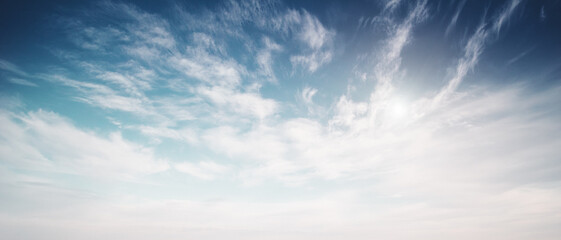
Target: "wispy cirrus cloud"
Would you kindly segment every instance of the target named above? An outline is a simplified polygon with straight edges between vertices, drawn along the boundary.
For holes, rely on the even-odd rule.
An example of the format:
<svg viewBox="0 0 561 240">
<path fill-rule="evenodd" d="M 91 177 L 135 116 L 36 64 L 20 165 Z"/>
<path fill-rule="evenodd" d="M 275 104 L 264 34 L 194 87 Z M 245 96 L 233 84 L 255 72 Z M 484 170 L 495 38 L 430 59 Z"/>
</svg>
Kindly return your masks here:
<svg viewBox="0 0 561 240">
<path fill-rule="evenodd" d="M 290 16 L 290 20 L 301 25 L 296 28 L 300 28 L 296 34 L 298 39 L 308 47 L 305 51 L 304 49 L 305 55 L 301 55 L 291 56 L 291 62 L 295 65 L 300 64 L 306 67 L 309 72 L 314 72 L 322 65 L 330 62 L 333 56 L 333 40 L 335 36 L 335 31 L 326 29 L 316 17 L 311 15 L 306 11 L 301 12 Z"/>
<path fill-rule="evenodd" d="M 0 60 L 0 69 L 13 73 L 22 77 L 27 77 L 29 76 L 26 72 L 22 70 L 16 65 L 8 61 L 1 59 Z"/>
<path fill-rule="evenodd" d="M 456 67 L 456 71 L 454 76 L 448 83 L 439 93 L 434 99 L 435 104 L 438 104 L 453 93 L 470 70 L 474 68 L 477 63 L 482 52 L 489 33 L 485 27 L 485 23 L 481 23 L 470 38 L 464 48 L 464 56 L 460 59 L 458 64 Z"/>
<path fill-rule="evenodd" d="M 466 2 L 467 1 L 463 0 L 458 4 L 457 8 L 448 25 L 445 32 L 445 36 L 448 36 L 453 29 L 454 29 L 456 25 L 460 14 Z"/>
<path fill-rule="evenodd" d="M 274 72 L 273 67 L 273 54 L 279 52 L 283 50 L 281 46 L 273 41 L 269 38 L 264 38 L 263 41 L 264 48 L 257 53 L 257 62 L 260 68 L 259 75 L 265 77 L 268 81 L 277 82 L 277 79 Z"/>
<path fill-rule="evenodd" d="M 258 119 L 263 119 L 277 112 L 278 108 L 278 104 L 275 100 L 262 98 L 257 92 L 236 92 L 228 88 L 218 87 L 201 87 L 195 90 L 202 96 L 209 99 L 215 105 L 226 111 L 232 111 L 239 114 L 255 117 Z"/>
<path fill-rule="evenodd" d="M 169 20 L 154 14 L 146 13 L 134 6 L 107 2 L 99 5 L 98 13 L 85 16 L 106 15 L 123 23 L 110 25 L 109 27 L 88 26 L 91 19 L 63 21 L 71 30 L 69 37 L 80 46 L 95 46 L 94 48 L 85 47 L 85 51 L 99 51 L 104 55 L 110 55 L 115 51 L 140 60 L 124 62 L 102 61 L 95 63 L 77 62 L 91 77 L 109 83 L 105 86 L 95 82 L 81 81 L 58 81 L 79 90 L 85 96 L 77 96 L 75 99 L 104 108 L 128 112 L 148 116 L 164 117 L 172 126 L 175 117 L 162 114 L 159 103 L 161 97 L 150 93 L 158 83 L 156 79 L 174 77 L 175 81 L 168 85 L 159 85 L 159 89 L 170 87 L 170 90 L 189 94 L 191 100 L 186 115 L 193 116 L 198 114 L 197 118 L 201 120 L 208 118 L 201 115 L 218 116 L 216 112 L 223 117 L 230 111 L 246 117 L 261 119 L 272 116 L 280 110 L 279 105 L 275 100 L 262 97 L 259 90 L 265 81 L 276 82 L 273 54 L 281 52 L 283 47 L 271 37 L 265 37 L 260 41 L 249 40 L 245 46 L 249 54 L 258 54 L 254 62 L 259 68 L 247 68 L 237 56 L 231 55 L 225 41 L 218 36 L 225 33 L 227 38 L 248 40 L 250 35 L 242 31 L 232 32 L 228 29 L 236 29 L 245 24 L 255 24 L 257 28 L 267 33 L 278 34 L 281 38 L 288 37 L 301 44 L 301 54 L 292 54 L 290 60 L 292 64 L 301 65 L 311 72 L 332 59 L 334 30 L 327 29 L 317 18 L 306 11 L 288 9 L 279 12 L 272 10 L 273 3 L 259 3 L 249 12 L 247 8 L 248 1 L 234 2 L 225 3 L 230 7 L 219 10 L 221 14 L 214 12 L 205 12 L 196 17 L 180 9 L 177 17 L 189 23 L 187 29 L 198 31 L 188 34 L 189 41 L 178 43 L 179 36 L 171 32 Z M 204 110 L 209 107 L 216 108 L 212 111 Z M 263 19 L 274 19 L 269 23 Z M 71 29 L 84 29 L 76 31 Z"/>
<path fill-rule="evenodd" d="M 479 58 L 483 51 L 488 40 L 488 36 L 498 36 L 503 23 L 508 20 L 520 2 L 519 0 L 513 0 L 506 4 L 505 9 L 496 15 L 491 25 L 484 20 L 483 18 L 482 21 L 476 29 L 474 33 L 469 39 L 464 48 L 464 56 L 460 59 L 456 68 L 455 74 L 445 87 L 433 98 L 434 104 L 439 104 L 439 102 L 446 98 L 455 91 L 468 72 L 475 67 L 479 60 Z"/>
<path fill-rule="evenodd" d="M 9 78 L 8 81 L 15 84 L 27 86 L 34 87 L 38 87 L 38 85 L 28 80 L 27 80 L 20 78 Z"/>
<path fill-rule="evenodd" d="M 503 9 L 495 18 L 493 23 L 492 28 L 495 33 L 495 34 L 499 35 L 502 27 L 505 23 L 508 23 L 511 16 L 517 8 L 517 6 L 523 1 L 521 0 L 511 0 L 505 5 Z"/>
<path fill-rule="evenodd" d="M 58 75 L 49 75 L 44 77 L 46 80 L 65 85 L 74 88 L 81 94 L 75 97 L 76 100 L 90 104 L 101 108 L 117 110 L 136 114 L 145 115 L 150 114 L 150 111 L 145 107 L 150 103 L 146 103 L 146 99 L 123 95 L 116 91 L 106 85 L 88 82 L 84 82 L 66 78 L 66 77 Z"/>
<path fill-rule="evenodd" d="M 385 9 L 388 10 L 392 11 L 397 7 L 398 7 L 401 1 L 402 0 L 389 0 L 386 2 Z"/>
</svg>

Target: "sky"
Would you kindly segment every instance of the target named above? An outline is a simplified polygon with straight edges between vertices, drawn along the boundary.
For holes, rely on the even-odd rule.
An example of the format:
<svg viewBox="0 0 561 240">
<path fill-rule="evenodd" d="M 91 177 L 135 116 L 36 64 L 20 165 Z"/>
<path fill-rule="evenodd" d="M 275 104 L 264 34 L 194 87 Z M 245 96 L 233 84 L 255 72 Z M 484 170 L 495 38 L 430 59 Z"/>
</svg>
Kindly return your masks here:
<svg viewBox="0 0 561 240">
<path fill-rule="evenodd" d="M 560 0 L 452 1 L 423 0 L 335 1 L 172 1 L 8 1 L 0 9 L 0 234 L 5 239 L 292 239 L 398 239 L 489 239 L 498 240 L 557 239 L 561 234 L 561 12 Z"/>
</svg>

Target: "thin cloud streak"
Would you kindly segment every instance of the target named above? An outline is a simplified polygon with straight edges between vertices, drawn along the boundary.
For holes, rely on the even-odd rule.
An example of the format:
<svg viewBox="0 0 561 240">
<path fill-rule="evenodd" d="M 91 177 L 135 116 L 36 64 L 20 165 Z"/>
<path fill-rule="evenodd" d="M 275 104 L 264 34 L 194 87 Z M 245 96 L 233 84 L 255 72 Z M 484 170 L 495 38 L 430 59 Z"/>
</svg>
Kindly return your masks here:
<svg viewBox="0 0 561 240">
<path fill-rule="evenodd" d="M 466 0 L 462 0 L 458 5 L 456 10 L 450 21 L 450 22 L 447 27 L 445 32 L 445 36 L 448 36 L 450 33 L 455 27 L 460 14 L 466 2 Z"/>
<path fill-rule="evenodd" d="M 29 75 L 14 64 L 8 61 L 1 59 L 0 60 L 0 69 L 13 73 L 22 77 L 28 77 Z"/>
<path fill-rule="evenodd" d="M 433 107 L 446 100 L 458 87 L 469 71 L 473 69 L 478 62 L 479 58 L 483 51 L 490 35 L 494 34 L 498 36 L 501 28 L 506 20 L 507 22 L 520 2 L 519 0 L 512 0 L 496 18 L 492 25 L 490 25 L 490 30 L 484 18 L 473 34 L 470 38 L 464 48 L 464 56 L 459 60 L 454 77 L 452 77 L 448 83 L 434 98 L 432 103 Z"/>
<path fill-rule="evenodd" d="M 34 87 L 38 87 L 38 85 L 30 81 L 24 79 L 18 78 L 9 78 L 8 81 L 12 83 L 25 86 Z"/>
</svg>

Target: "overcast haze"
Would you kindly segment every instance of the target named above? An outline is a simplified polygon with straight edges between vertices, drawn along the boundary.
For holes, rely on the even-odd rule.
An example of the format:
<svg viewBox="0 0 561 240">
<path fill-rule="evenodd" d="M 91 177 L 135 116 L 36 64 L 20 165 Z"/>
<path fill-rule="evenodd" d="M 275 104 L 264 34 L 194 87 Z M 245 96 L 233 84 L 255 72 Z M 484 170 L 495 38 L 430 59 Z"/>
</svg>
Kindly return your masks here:
<svg viewBox="0 0 561 240">
<path fill-rule="evenodd" d="M 0 11 L 0 235 L 2 239 L 293 239 L 464 239 L 501 240 L 560 239 L 561 218 L 561 1 L 514 0 L 500 1 L 256 1 L 165 1 L 3 1 Z"/>
</svg>

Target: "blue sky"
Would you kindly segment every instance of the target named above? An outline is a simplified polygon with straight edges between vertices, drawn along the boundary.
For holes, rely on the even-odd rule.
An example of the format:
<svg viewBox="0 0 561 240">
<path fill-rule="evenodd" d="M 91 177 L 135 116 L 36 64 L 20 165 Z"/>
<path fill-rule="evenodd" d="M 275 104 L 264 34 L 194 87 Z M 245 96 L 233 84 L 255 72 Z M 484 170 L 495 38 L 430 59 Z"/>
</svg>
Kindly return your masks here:
<svg viewBox="0 0 561 240">
<path fill-rule="evenodd" d="M 0 231 L 8 239 L 314 239 L 556 239 L 561 233 L 561 107 L 561 14 L 561 1 L 508 0 L 504 1 L 244 1 L 7 1 L 0 11 Z"/>
</svg>

